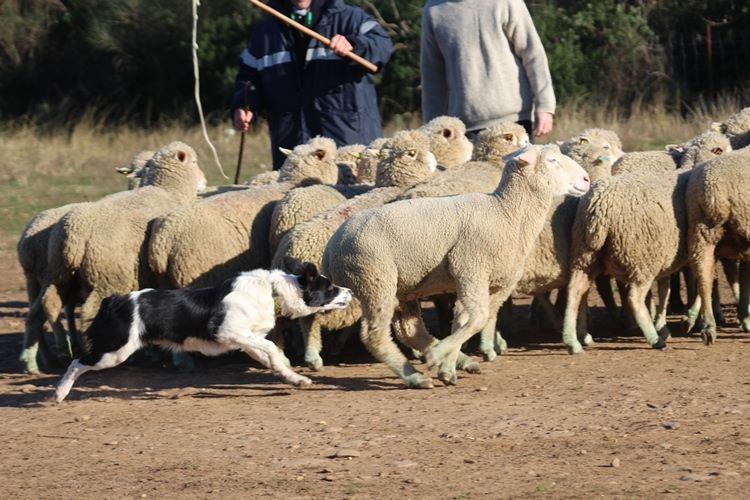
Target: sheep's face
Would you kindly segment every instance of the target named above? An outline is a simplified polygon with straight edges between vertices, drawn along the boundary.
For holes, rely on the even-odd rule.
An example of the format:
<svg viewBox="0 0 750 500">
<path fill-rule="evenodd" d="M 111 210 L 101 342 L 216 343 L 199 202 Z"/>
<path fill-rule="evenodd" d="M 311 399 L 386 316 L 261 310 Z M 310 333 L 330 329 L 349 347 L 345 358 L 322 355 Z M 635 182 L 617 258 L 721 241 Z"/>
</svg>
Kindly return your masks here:
<svg viewBox="0 0 750 500">
<path fill-rule="evenodd" d="M 576 161 L 582 164 L 591 164 L 599 155 L 598 151 L 601 150 L 610 160 L 613 163 L 624 155 L 619 137 L 612 131 L 603 129 L 587 129 L 579 134 L 564 142 L 560 146 L 562 152 Z"/>
<path fill-rule="evenodd" d="M 677 154 L 681 154 L 680 167 L 693 167 L 698 164 L 707 161 L 732 150 L 730 140 L 724 135 L 718 132 L 711 131 L 703 134 L 695 138 L 686 144 L 676 147 Z"/>
<path fill-rule="evenodd" d="M 206 189 L 207 181 L 204 174 L 198 165 L 197 156 L 193 148 L 179 141 L 175 141 L 159 149 L 148 162 L 142 175 L 141 186 L 154 185 L 164 185 L 176 182 L 182 184 L 188 180 L 193 183 L 195 192 L 201 192 Z"/>
<path fill-rule="evenodd" d="M 435 172 L 438 163 L 434 155 L 430 150 L 429 141 L 425 135 L 418 131 L 404 131 L 398 133 L 384 144 L 379 154 L 380 160 L 377 167 L 376 178 L 376 186 L 392 186 L 409 187 L 423 180 L 430 175 Z"/>
<path fill-rule="evenodd" d="M 525 129 L 521 125 L 511 122 L 494 126 L 484 130 L 477 135 L 474 146 L 473 159 L 479 161 L 500 161 L 502 157 L 512 153 L 529 145 L 530 143 L 529 137 Z"/>
<path fill-rule="evenodd" d="M 578 197 L 586 193 L 590 186 L 590 178 L 587 172 L 575 161 L 560 152 L 556 146 L 536 146 L 527 148 L 515 157 L 516 164 L 522 173 L 534 181 L 545 183 L 551 191 L 552 196 L 570 195 Z"/>
<path fill-rule="evenodd" d="M 310 180 L 327 184 L 334 184 L 338 181 L 339 171 L 336 161 L 336 147 L 333 140 L 321 137 L 315 137 L 305 144 L 295 147 L 292 151 L 286 150 L 281 151 L 287 154 L 287 158 L 279 171 L 279 182 L 293 182 L 298 183 Z"/>
<path fill-rule="evenodd" d="M 430 142 L 430 148 L 440 165 L 446 168 L 451 168 L 467 162 L 471 159 L 473 150 L 473 144 L 465 137 L 466 129 L 464 124 L 459 118 L 444 116 L 440 116 L 432 120 L 419 129 L 428 135 Z"/>
<path fill-rule="evenodd" d="M 750 107 L 744 108 L 721 123 L 712 123 L 712 129 L 726 135 L 731 136 L 744 134 L 750 131 Z"/>
</svg>

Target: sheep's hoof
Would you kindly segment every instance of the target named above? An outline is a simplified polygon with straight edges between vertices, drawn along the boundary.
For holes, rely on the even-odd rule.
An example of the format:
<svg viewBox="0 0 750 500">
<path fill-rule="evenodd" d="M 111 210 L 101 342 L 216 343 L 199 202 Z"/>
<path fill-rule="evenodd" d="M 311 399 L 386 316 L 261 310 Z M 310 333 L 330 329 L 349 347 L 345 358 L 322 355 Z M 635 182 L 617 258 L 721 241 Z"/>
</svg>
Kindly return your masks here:
<svg viewBox="0 0 750 500">
<path fill-rule="evenodd" d="M 584 352 L 582 345 L 578 342 L 575 343 L 567 346 L 569 354 L 579 354 Z"/>
<path fill-rule="evenodd" d="M 311 356 L 305 356 L 305 362 L 308 367 L 314 371 L 320 371 L 324 365 L 322 358 L 316 353 L 314 357 L 310 355 Z"/>
<path fill-rule="evenodd" d="M 587 346 L 593 345 L 595 342 L 593 338 L 590 333 L 586 333 L 581 339 L 580 341 L 582 345 Z"/>
<path fill-rule="evenodd" d="M 495 350 L 494 348 L 490 349 L 481 349 L 480 351 L 483 357 L 483 358 L 486 362 L 490 362 L 496 359 L 498 355 Z"/>
<path fill-rule="evenodd" d="M 657 333 L 658 333 L 659 337 L 665 340 L 669 340 L 672 337 L 671 332 L 668 326 L 666 324 L 660 328 Z"/>
<path fill-rule="evenodd" d="M 422 389 L 432 389 L 434 386 L 432 380 L 421 373 L 417 372 L 404 378 L 404 381 L 407 387 L 407 388 Z"/>
<path fill-rule="evenodd" d="M 479 363 L 471 359 L 463 363 L 458 363 L 457 368 L 462 370 L 468 373 L 475 374 L 481 374 L 481 368 Z"/>
<path fill-rule="evenodd" d="M 447 370 L 438 372 L 438 379 L 446 385 L 456 385 L 458 378 L 455 370 Z"/>
<path fill-rule="evenodd" d="M 498 334 L 496 334 L 495 345 L 495 349 L 496 353 L 500 355 L 504 353 L 508 350 L 507 343 L 503 337 Z"/>
<path fill-rule="evenodd" d="M 655 349 L 659 349 L 661 350 L 666 348 L 666 343 L 664 339 L 660 337 L 658 337 L 658 339 L 655 343 L 651 344 L 651 347 Z"/>
<path fill-rule="evenodd" d="M 706 346 L 713 344 L 716 338 L 716 333 L 714 329 L 710 327 L 705 327 L 701 332 L 701 336 L 704 343 Z"/>
<path fill-rule="evenodd" d="M 40 375 L 39 367 L 34 356 L 28 351 L 24 350 L 18 360 L 24 365 L 24 371 L 29 374 L 34 375 Z"/>
<path fill-rule="evenodd" d="M 750 332 L 750 316 L 746 316 L 740 323 L 741 330 L 744 332 Z"/>
</svg>

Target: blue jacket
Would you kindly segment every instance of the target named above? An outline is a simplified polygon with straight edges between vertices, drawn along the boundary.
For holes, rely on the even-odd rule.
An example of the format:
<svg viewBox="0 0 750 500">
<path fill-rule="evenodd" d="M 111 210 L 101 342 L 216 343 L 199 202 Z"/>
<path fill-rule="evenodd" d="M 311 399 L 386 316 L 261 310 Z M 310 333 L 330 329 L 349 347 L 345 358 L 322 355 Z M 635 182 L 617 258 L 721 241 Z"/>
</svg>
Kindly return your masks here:
<svg viewBox="0 0 750 500">
<path fill-rule="evenodd" d="M 279 147 L 292 148 L 318 135 L 332 138 L 338 146 L 356 143 L 366 144 L 383 135 L 373 77 L 363 68 L 349 59 L 339 57 L 316 40 L 310 39 L 306 54 L 304 69 L 301 75 L 295 60 L 294 42 L 290 27 L 275 18 L 268 16 L 255 26 L 245 49 L 242 53 L 231 106 L 232 113 L 246 102 L 253 113 L 264 115 L 268 119 L 275 170 L 281 166 L 285 157 L 278 151 Z M 383 28 L 359 7 L 349 6 L 341 0 L 328 0 L 321 8 L 319 19 L 313 26 L 315 30 L 329 39 L 336 34 L 344 35 L 354 47 L 353 52 L 381 67 L 389 60 L 393 44 Z M 269 5 L 283 11 L 279 0 L 273 0 Z"/>
</svg>

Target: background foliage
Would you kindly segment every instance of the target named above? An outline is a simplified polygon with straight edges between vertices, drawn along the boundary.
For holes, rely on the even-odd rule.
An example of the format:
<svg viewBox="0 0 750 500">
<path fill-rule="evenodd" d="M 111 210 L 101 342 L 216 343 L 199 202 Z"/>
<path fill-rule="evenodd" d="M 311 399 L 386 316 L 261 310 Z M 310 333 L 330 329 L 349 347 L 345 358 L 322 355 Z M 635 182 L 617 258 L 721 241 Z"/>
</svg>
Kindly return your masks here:
<svg viewBox="0 0 750 500">
<path fill-rule="evenodd" d="M 162 124 L 169 121 L 194 121 L 195 113 L 190 47 L 191 8 L 188 0 L 0 0 L 0 121 L 24 119 L 48 126 L 71 123 L 85 115 L 103 123 Z M 559 101 L 592 100 L 627 114 L 634 104 L 658 100 L 683 111 L 721 94 L 731 93 L 747 106 L 750 77 L 750 3 L 738 0 L 547 0 L 527 2 L 548 53 Z M 215 122 L 225 118 L 238 54 L 260 13 L 244 0 L 204 0 L 200 6 L 199 39 L 203 103 Z M 423 0 L 350 0 L 372 13 L 390 32 L 396 47 L 393 59 L 378 78 L 382 110 L 387 120 L 397 121 L 419 110 L 419 25 Z"/>
</svg>

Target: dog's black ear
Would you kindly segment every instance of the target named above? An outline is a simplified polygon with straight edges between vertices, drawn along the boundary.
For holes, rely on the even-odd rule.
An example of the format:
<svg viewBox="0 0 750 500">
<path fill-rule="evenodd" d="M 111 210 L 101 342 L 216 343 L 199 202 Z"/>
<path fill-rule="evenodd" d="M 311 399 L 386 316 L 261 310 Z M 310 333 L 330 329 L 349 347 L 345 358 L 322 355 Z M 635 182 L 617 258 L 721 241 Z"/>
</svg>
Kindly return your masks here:
<svg viewBox="0 0 750 500">
<path fill-rule="evenodd" d="M 301 262 L 297 259 L 293 257 L 289 256 L 285 256 L 283 262 L 285 269 L 292 274 L 297 275 L 301 275 L 303 272 L 303 268 Z"/>
<path fill-rule="evenodd" d="M 314 263 L 308 262 L 303 263 L 304 269 L 304 275 L 308 280 L 312 280 L 318 277 L 318 271 Z"/>
</svg>

